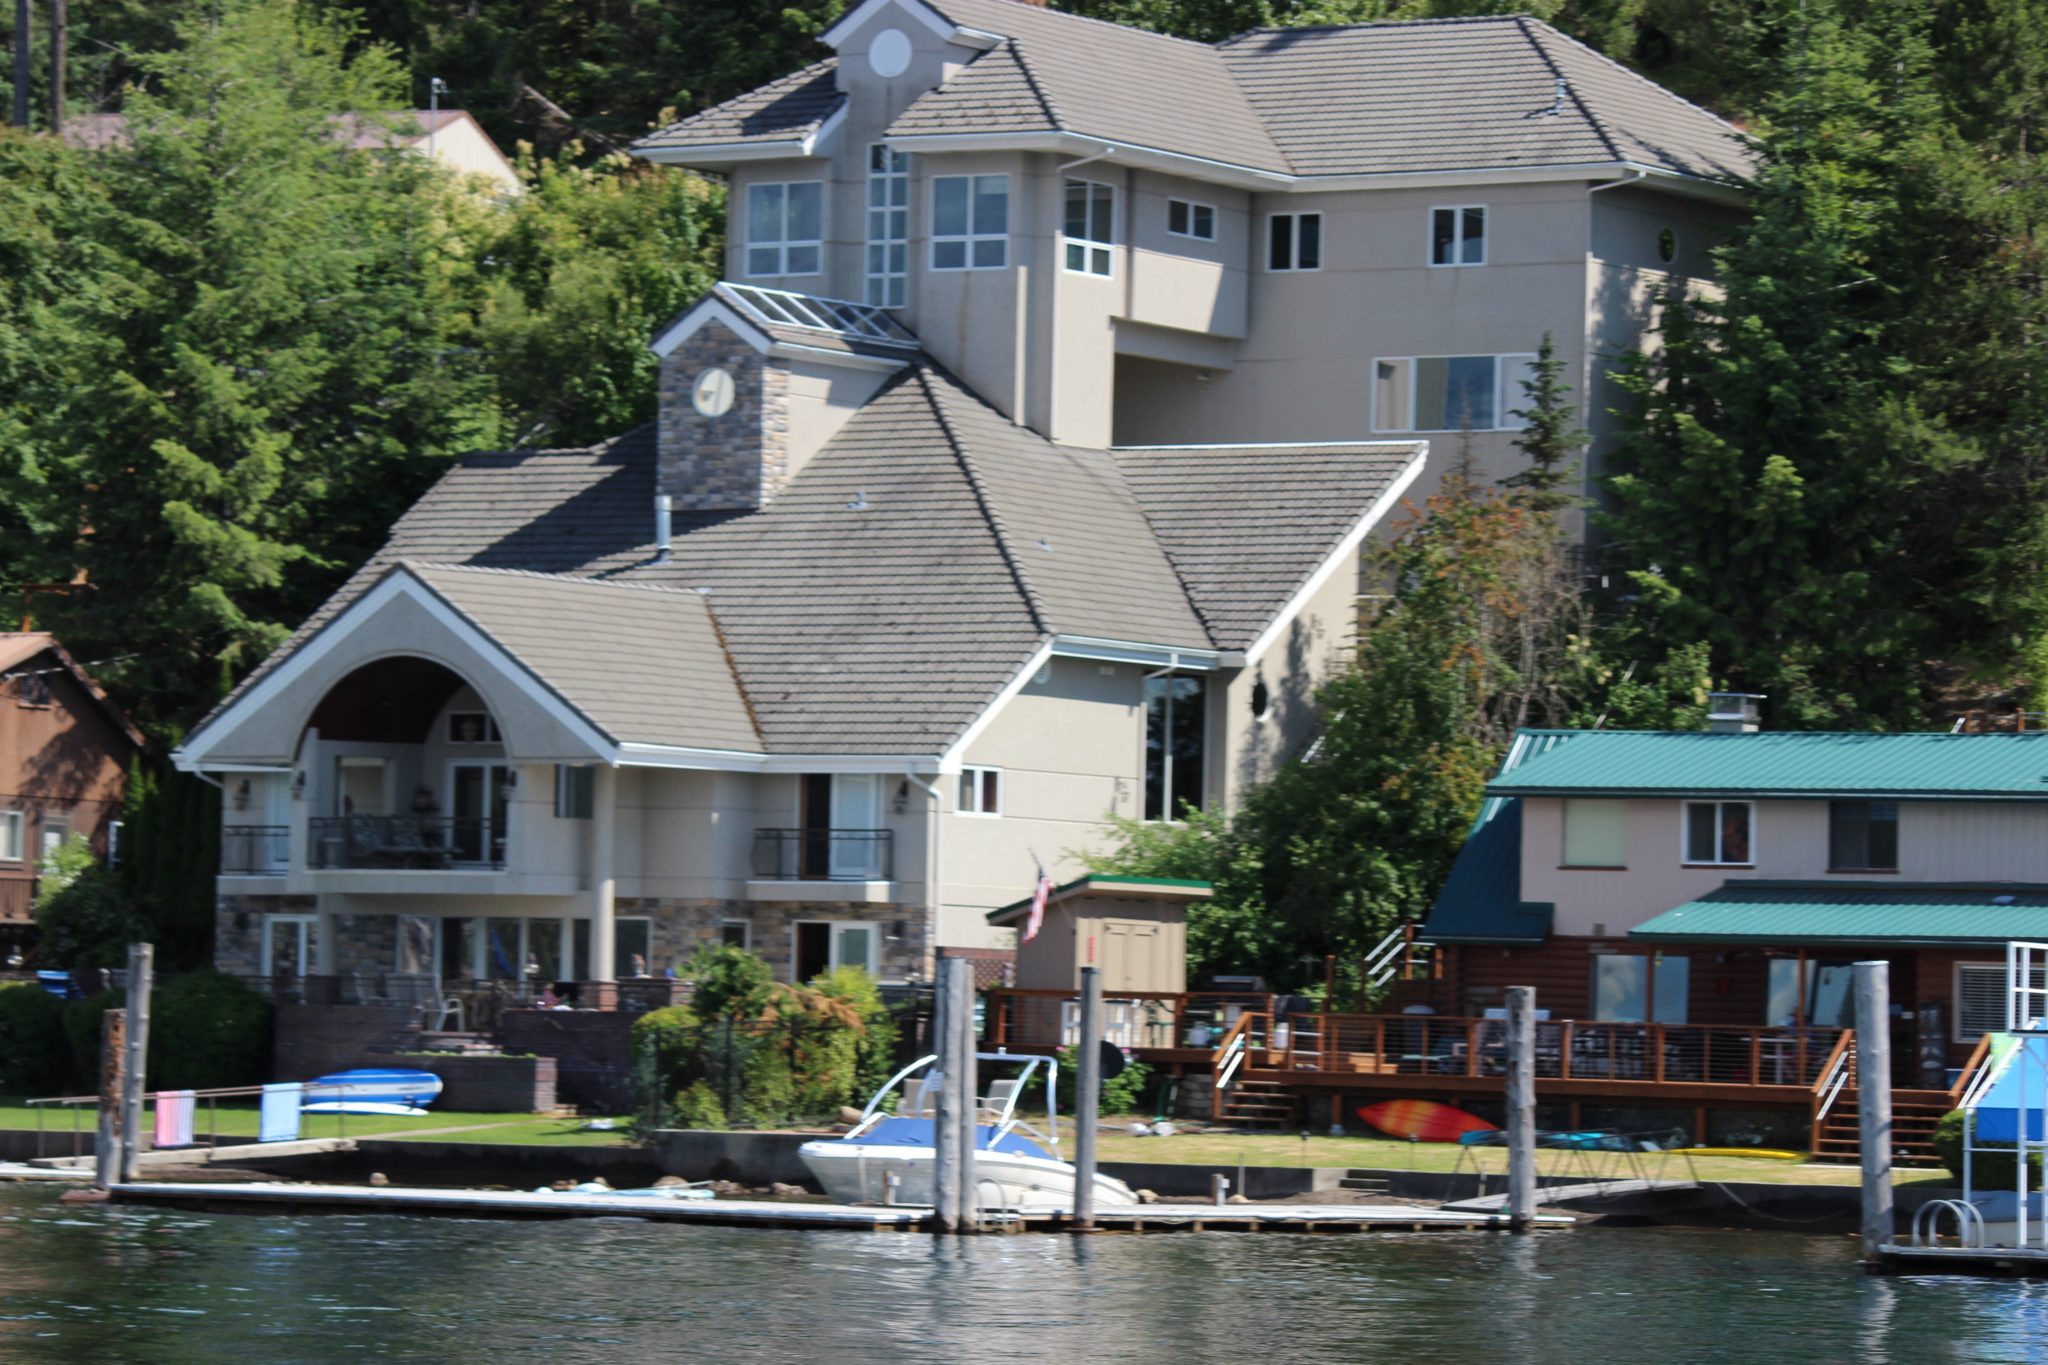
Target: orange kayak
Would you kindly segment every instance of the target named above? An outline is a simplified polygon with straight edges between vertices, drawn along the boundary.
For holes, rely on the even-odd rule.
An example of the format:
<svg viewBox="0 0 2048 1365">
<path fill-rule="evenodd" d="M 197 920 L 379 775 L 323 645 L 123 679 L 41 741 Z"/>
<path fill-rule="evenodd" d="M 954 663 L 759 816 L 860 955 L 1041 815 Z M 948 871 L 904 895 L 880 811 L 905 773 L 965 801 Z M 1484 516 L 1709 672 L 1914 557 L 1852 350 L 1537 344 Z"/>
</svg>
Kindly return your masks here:
<svg viewBox="0 0 2048 1365">
<path fill-rule="evenodd" d="M 1399 1100 L 1376 1103 L 1356 1110 L 1358 1117 L 1390 1136 L 1429 1142 L 1456 1143 L 1464 1133 L 1498 1131 L 1497 1126 L 1454 1106 L 1426 1100 Z"/>
</svg>

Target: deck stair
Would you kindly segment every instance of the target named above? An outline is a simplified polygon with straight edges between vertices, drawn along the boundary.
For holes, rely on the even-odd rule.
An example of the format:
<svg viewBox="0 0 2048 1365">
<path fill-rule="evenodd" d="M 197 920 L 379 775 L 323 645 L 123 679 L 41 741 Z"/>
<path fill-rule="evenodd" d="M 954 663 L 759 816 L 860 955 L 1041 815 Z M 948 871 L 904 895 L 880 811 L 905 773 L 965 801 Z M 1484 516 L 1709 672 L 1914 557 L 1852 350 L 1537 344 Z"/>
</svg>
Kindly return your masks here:
<svg viewBox="0 0 2048 1365">
<path fill-rule="evenodd" d="M 1297 1112 L 1298 1100 L 1280 1082 L 1247 1079 L 1241 1081 L 1225 1095 L 1218 1118 L 1223 1122 L 1241 1127 L 1283 1128 L 1291 1125 Z"/>
<path fill-rule="evenodd" d="M 1388 1179 L 1364 1169 L 1353 1168 L 1348 1170 L 1345 1176 L 1339 1180 L 1339 1188 L 1348 1191 L 1365 1194 L 1386 1195 L 1390 1193 Z"/>
<path fill-rule="evenodd" d="M 1892 1158 L 1897 1166 L 1936 1167 L 1943 1165 L 1931 1142 L 1937 1121 L 1956 1107 L 1948 1091 L 1893 1089 L 1892 1096 L 1894 1137 Z M 1815 1159 L 1846 1164 L 1859 1164 L 1861 1156 L 1859 1091 L 1845 1088 L 1814 1131 L 1811 1151 Z"/>
</svg>

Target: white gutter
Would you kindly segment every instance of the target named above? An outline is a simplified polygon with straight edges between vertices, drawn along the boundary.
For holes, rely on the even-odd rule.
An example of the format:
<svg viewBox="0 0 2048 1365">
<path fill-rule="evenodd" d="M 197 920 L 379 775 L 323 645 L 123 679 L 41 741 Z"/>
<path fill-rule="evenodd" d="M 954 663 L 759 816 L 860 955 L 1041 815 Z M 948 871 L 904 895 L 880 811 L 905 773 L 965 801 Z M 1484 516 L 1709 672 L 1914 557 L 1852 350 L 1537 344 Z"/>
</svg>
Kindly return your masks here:
<svg viewBox="0 0 2048 1365">
<path fill-rule="evenodd" d="M 1247 657 L 1243 652 L 1196 648 L 1181 648 L 1062 634 L 1054 637 L 1050 652 L 1058 656 L 1126 663 L 1180 670 L 1210 672 L 1243 666 Z"/>
</svg>

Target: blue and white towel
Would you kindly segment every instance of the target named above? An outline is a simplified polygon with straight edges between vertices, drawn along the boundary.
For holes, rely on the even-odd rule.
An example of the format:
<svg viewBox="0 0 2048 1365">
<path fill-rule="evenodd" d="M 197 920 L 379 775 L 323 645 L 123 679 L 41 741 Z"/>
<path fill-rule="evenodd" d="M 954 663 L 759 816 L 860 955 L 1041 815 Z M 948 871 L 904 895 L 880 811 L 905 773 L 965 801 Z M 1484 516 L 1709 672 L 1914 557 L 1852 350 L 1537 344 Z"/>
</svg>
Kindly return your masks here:
<svg viewBox="0 0 2048 1365">
<path fill-rule="evenodd" d="M 293 1141 L 300 1136 L 303 1082 L 264 1084 L 260 1103 L 259 1142 Z"/>
</svg>

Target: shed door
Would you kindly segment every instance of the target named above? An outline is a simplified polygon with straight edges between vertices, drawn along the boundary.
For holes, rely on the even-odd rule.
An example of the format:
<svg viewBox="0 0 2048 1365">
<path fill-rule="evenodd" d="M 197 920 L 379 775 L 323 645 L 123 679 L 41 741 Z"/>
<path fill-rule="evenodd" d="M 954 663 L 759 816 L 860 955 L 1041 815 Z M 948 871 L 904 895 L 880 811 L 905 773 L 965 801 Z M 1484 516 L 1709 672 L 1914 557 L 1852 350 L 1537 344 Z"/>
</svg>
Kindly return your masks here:
<svg viewBox="0 0 2048 1365">
<path fill-rule="evenodd" d="M 1159 990 L 1171 987 L 1160 984 L 1164 974 L 1161 959 L 1161 925 L 1155 922 L 1103 920 L 1101 924 L 1101 958 L 1103 985 L 1106 992 Z"/>
</svg>

